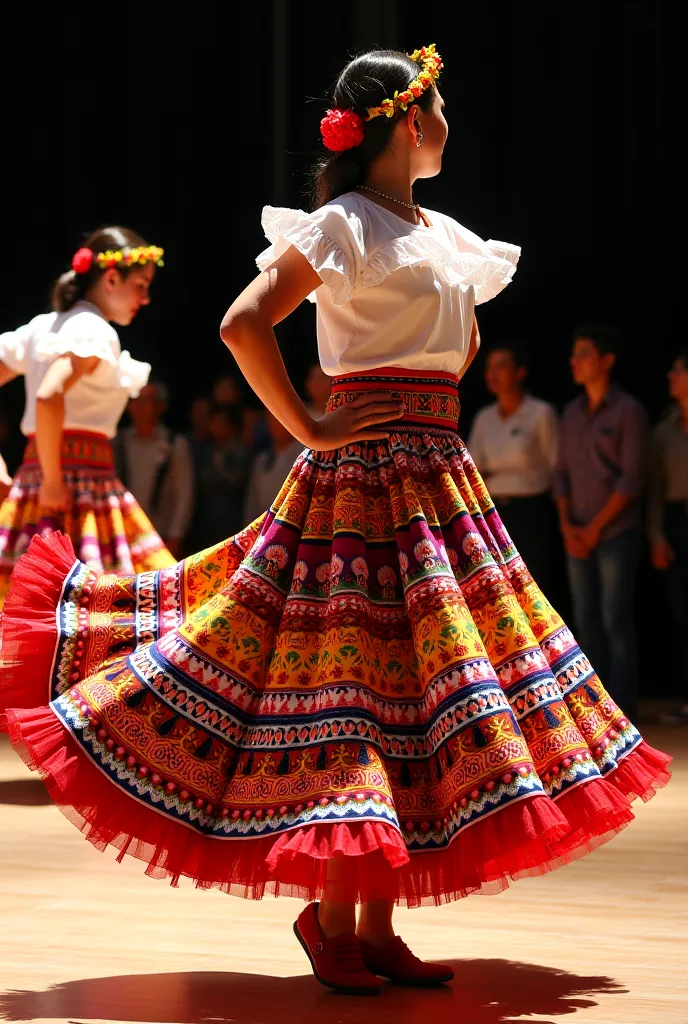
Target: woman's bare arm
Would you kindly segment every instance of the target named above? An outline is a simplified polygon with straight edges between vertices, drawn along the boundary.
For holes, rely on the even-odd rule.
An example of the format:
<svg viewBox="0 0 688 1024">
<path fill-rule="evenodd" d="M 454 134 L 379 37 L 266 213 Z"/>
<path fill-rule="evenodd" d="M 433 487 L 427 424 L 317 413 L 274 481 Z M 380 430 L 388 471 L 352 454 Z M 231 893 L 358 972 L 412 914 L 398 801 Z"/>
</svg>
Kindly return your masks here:
<svg viewBox="0 0 688 1024">
<path fill-rule="evenodd" d="M 289 379 L 275 336 L 274 327 L 288 316 L 310 293 L 323 283 L 302 254 L 291 246 L 268 270 L 260 274 L 242 293 L 231 306 L 223 320 L 220 331 L 222 339 L 231 351 L 249 384 L 264 404 L 305 447 L 329 450 L 355 441 L 378 439 L 388 436 L 387 432 L 374 429 L 376 424 L 395 419 L 403 412 L 403 405 L 383 393 L 364 396 L 315 421 L 300 400 Z"/>
<path fill-rule="evenodd" d="M 459 374 L 459 379 L 462 379 L 470 367 L 476 356 L 479 350 L 481 340 L 476 317 L 474 315 L 467 357 Z"/>
</svg>

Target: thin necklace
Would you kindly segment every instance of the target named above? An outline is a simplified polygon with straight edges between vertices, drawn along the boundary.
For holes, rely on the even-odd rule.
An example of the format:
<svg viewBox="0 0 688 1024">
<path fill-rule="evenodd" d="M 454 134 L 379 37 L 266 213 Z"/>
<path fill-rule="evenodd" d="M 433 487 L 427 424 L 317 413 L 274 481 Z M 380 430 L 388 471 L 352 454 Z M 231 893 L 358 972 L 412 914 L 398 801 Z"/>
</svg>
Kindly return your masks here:
<svg viewBox="0 0 688 1024">
<path fill-rule="evenodd" d="M 409 203 L 388 195 L 376 189 L 366 185 L 358 185 L 359 189 L 375 194 L 387 200 L 410 210 L 414 210 L 419 220 L 422 220 L 426 227 L 430 226 L 429 222 L 419 205 L 413 202 Z"/>
</svg>

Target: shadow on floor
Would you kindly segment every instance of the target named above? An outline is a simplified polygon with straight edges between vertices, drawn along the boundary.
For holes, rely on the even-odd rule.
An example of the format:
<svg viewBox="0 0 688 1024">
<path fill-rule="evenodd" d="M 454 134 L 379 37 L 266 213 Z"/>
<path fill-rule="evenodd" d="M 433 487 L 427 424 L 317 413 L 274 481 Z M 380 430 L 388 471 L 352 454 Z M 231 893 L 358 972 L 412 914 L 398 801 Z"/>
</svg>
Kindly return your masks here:
<svg viewBox="0 0 688 1024">
<path fill-rule="evenodd" d="M 514 1024 L 523 1017 L 534 1015 L 558 1017 L 598 1003 L 592 996 L 626 992 L 614 980 L 603 977 L 582 977 L 559 969 L 511 961 L 475 959 L 451 962 L 457 974 L 453 985 L 425 991 L 388 986 L 379 997 L 358 998 L 339 995 L 322 988 L 311 975 L 285 978 L 249 974 L 204 972 L 120 976 L 65 982 L 43 992 L 17 991 L 0 994 L 0 1020 L 31 1021 L 42 1017 L 74 1022 L 98 1020 L 164 1024 L 209 1024 L 215 1022 L 238 1024 L 417 1024 L 424 1016 L 435 1024 Z"/>
<path fill-rule="evenodd" d="M 29 778 L 25 779 L 0 781 L 0 805 L 38 806 L 50 804 L 52 802 L 44 785 L 40 779 Z"/>
</svg>

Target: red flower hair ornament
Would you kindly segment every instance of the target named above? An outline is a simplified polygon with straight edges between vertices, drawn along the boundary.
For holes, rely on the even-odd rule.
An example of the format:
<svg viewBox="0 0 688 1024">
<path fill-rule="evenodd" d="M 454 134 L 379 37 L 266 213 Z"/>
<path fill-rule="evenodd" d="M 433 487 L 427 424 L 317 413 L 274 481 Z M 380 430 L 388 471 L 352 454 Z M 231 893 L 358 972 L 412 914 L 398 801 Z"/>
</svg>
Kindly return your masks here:
<svg viewBox="0 0 688 1024">
<path fill-rule="evenodd" d="M 419 73 L 402 92 L 395 91 L 394 96 L 383 99 L 379 106 L 367 108 L 365 117 L 361 118 L 354 110 L 335 108 L 327 111 L 320 124 L 321 133 L 324 145 L 332 152 L 340 153 L 360 145 L 364 139 L 364 122 L 383 115 L 388 118 L 394 117 L 398 110 L 406 111 L 427 89 L 435 85 L 443 66 L 442 60 L 436 49 L 436 45 L 432 44 L 408 55 L 411 61 L 420 66 Z"/>
<path fill-rule="evenodd" d="M 84 274 L 88 273 L 92 266 L 94 258 L 94 254 L 92 250 L 88 248 L 80 248 L 75 254 L 72 260 L 72 269 L 78 274 Z"/>
<path fill-rule="evenodd" d="M 339 153 L 355 147 L 361 144 L 364 138 L 363 122 L 360 116 L 352 110 L 345 110 L 337 108 L 326 111 L 326 116 L 321 120 L 320 129 L 324 145 L 332 152 Z"/>
</svg>

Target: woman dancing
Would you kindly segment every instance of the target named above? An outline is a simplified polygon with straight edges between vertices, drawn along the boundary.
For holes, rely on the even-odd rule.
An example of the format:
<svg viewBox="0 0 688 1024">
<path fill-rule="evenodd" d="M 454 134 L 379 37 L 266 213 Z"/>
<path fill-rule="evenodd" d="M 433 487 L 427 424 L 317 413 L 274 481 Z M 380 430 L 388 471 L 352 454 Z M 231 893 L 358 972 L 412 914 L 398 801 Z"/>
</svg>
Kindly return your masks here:
<svg viewBox="0 0 688 1024">
<path fill-rule="evenodd" d="M 38 316 L 17 330 L 0 335 L 0 386 L 22 373 L 26 381 L 26 406 L 20 429 L 29 439 L 24 458 L 0 511 L 0 609 L 15 565 L 34 535 L 50 533 L 59 527 L 66 532 L 83 562 L 94 569 L 128 573 L 162 568 L 175 562 L 133 497 L 116 478 L 110 443 L 129 397 L 135 396 L 146 383 L 151 367 L 123 352 L 113 323 L 127 326 L 150 299 L 149 288 L 164 253 L 127 228 L 111 227 L 94 232 L 72 259 L 72 268 L 55 282 L 52 295 L 54 312 Z"/>
<path fill-rule="evenodd" d="M 266 208 L 263 223 L 272 245 L 258 260 L 263 271 L 227 311 L 221 334 L 259 398 L 306 447 L 268 511 L 235 538 L 159 573 L 114 581 L 80 563 L 64 538 L 37 539 L 18 567 L 5 612 L 4 645 L 14 666 L 6 673 L 1 701 L 12 742 L 43 775 L 56 801 L 97 847 L 111 844 L 146 861 L 150 875 L 190 878 L 238 895 L 289 894 L 311 900 L 294 927 L 320 982 L 340 991 L 377 994 L 384 978 L 411 986 L 443 983 L 453 971 L 415 957 L 393 930 L 393 905 L 437 904 L 478 892 L 500 892 L 513 879 L 553 870 L 605 842 L 632 820 L 631 798 L 647 798 L 668 779 L 666 756 L 651 749 L 611 699 L 564 623 L 537 587 L 507 535 L 457 430 L 458 383 L 479 347 L 474 305 L 494 297 L 511 279 L 519 251 L 511 245 L 483 241 L 441 213 L 421 210 L 412 200 L 413 181 L 439 173 L 448 128 L 436 82 L 442 63 L 433 46 L 413 53 L 373 52 L 354 59 L 341 74 L 321 130 L 330 154 L 320 169 L 315 213 Z M 334 379 L 328 412 L 313 420 L 288 381 L 272 329 L 312 292 L 316 296 L 321 364 Z M 33 642 L 25 643 L 21 625 L 31 617 Z"/>
</svg>

